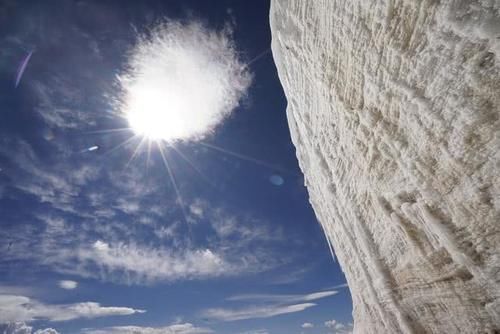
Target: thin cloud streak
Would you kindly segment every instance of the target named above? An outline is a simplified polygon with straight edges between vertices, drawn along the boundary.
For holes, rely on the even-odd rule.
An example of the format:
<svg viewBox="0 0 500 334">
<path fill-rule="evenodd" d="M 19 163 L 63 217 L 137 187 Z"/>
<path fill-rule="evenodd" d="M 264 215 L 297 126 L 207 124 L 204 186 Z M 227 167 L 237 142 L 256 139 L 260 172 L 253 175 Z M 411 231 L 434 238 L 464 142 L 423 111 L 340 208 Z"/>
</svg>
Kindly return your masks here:
<svg viewBox="0 0 500 334">
<path fill-rule="evenodd" d="M 300 312 L 317 305 L 314 303 L 300 303 L 302 304 L 284 305 L 275 305 L 253 306 L 237 309 L 217 308 L 207 309 L 202 313 L 203 317 L 221 321 L 231 321 L 260 318 L 267 318 L 285 314 Z"/>
<path fill-rule="evenodd" d="M 59 287 L 66 290 L 72 290 L 77 288 L 78 286 L 78 282 L 69 280 L 62 280 L 58 282 Z"/>
<path fill-rule="evenodd" d="M 339 292 L 335 290 L 328 291 L 324 291 L 301 295 L 288 295 L 266 294 L 253 294 L 241 295 L 233 296 L 226 299 L 232 301 L 255 301 L 272 302 L 289 303 L 293 303 L 303 301 L 312 301 L 327 297 L 332 296 Z"/>
<path fill-rule="evenodd" d="M 252 330 L 239 333 L 237 334 L 270 334 L 270 332 L 266 329 L 258 329 L 256 330 Z"/>
<path fill-rule="evenodd" d="M 330 290 L 306 294 L 290 294 L 286 295 L 274 294 L 254 294 L 238 295 L 227 298 L 226 300 L 239 302 L 246 301 L 250 301 L 256 304 L 240 308 L 213 308 L 203 311 L 202 315 L 207 318 L 222 321 L 232 321 L 259 318 L 268 318 L 283 314 L 300 312 L 317 305 L 310 302 L 320 299 L 332 296 L 339 292 L 335 290 Z"/>
</svg>

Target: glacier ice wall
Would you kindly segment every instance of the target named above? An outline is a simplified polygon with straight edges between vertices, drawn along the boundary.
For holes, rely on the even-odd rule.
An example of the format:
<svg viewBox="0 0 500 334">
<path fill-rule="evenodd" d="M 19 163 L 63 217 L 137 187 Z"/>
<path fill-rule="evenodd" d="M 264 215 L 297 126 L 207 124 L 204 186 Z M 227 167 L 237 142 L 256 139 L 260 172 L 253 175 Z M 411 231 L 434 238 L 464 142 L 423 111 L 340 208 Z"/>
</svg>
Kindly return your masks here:
<svg viewBox="0 0 500 334">
<path fill-rule="evenodd" d="M 496 0 L 348 0 L 273 0 L 270 15 L 273 39 L 272 50 L 288 101 L 287 114 L 292 137 L 314 209 L 346 275 L 353 296 L 355 333 L 499 333 L 500 326 L 500 2 Z"/>
</svg>

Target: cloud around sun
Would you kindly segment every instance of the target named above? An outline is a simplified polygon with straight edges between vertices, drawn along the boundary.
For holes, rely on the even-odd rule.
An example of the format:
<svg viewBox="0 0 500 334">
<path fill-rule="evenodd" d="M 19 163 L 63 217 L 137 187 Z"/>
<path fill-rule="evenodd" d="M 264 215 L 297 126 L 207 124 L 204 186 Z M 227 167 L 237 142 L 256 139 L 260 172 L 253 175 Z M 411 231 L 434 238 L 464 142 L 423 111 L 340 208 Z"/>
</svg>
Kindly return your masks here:
<svg viewBox="0 0 500 334">
<path fill-rule="evenodd" d="M 132 50 L 125 71 L 118 77 L 122 93 L 117 107 L 124 114 L 135 133 L 151 140 L 160 140 L 168 142 L 200 139 L 211 133 L 240 103 L 251 83 L 252 77 L 247 67 L 240 58 L 234 44 L 229 28 L 218 31 L 208 29 L 201 23 L 194 21 L 186 25 L 174 21 L 160 24 L 138 37 L 136 45 Z"/>
<path fill-rule="evenodd" d="M 0 246 L 5 261 L 22 261 L 27 265 L 48 268 L 56 272 L 82 277 L 129 284 L 154 284 L 159 282 L 209 278 L 261 271 L 274 265 L 267 254 L 273 242 L 266 235 L 282 235 L 262 228 L 267 222 L 254 215 L 240 215 L 221 204 L 205 204 L 204 214 L 195 210 L 182 218 L 177 191 L 172 182 L 165 184 L 165 171 L 158 159 L 152 159 L 147 171 L 140 165 L 124 165 L 131 152 L 121 144 L 114 146 L 111 140 L 116 133 L 105 133 L 106 138 L 99 141 L 88 135 L 73 137 L 74 129 L 94 130 L 103 119 L 102 109 L 112 103 L 112 109 L 127 117 L 138 136 L 163 142 L 200 139 L 208 135 L 237 108 L 250 86 L 253 76 L 237 50 L 230 27 L 219 30 L 208 27 L 196 20 L 185 23 L 169 20 L 135 36 L 135 43 L 129 48 L 128 59 L 119 76 L 120 94 L 80 115 L 72 101 L 85 101 L 88 93 L 73 82 L 81 76 L 82 68 L 68 65 L 69 71 L 53 74 L 52 80 L 36 82 L 34 94 L 44 107 L 37 108 L 43 127 L 58 129 L 67 141 L 46 137 L 44 143 L 50 148 L 47 155 L 41 154 L 33 144 L 20 137 L 0 137 L 0 158 L 6 158 L 2 174 L 16 181 L 12 186 L 16 196 L 24 196 L 43 205 L 26 213 L 26 226 L 41 229 L 39 242 L 25 237 L 24 226 L 13 225 L 2 231 L 10 241 Z M 190 242 L 184 223 L 202 219 L 210 221 L 210 234 L 199 244 Z M 187 208 L 202 203 L 191 192 L 183 193 L 183 203 Z M 103 70 L 89 66 L 86 71 L 101 86 Z M 76 281 L 59 281 L 59 288 L 69 290 L 77 288 Z M 229 253 L 227 243 L 234 238 L 239 238 L 238 246 Z M 247 252 L 247 248 L 255 249 L 256 245 L 263 245 L 262 253 Z M 102 96 L 109 99 L 116 91 L 110 87 Z M 102 165 L 97 159 L 101 154 L 106 163 Z M 57 157 L 55 164 L 47 162 L 53 157 Z M 61 154 L 70 158 L 61 160 Z M 149 97 L 142 99 L 142 92 Z M 173 163 L 172 173 L 177 172 Z M 252 234 L 245 230 L 252 227 Z M 4 196 L 0 187 L 0 199 Z M 139 124 L 134 121 L 137 115 Z"/>
</svg>

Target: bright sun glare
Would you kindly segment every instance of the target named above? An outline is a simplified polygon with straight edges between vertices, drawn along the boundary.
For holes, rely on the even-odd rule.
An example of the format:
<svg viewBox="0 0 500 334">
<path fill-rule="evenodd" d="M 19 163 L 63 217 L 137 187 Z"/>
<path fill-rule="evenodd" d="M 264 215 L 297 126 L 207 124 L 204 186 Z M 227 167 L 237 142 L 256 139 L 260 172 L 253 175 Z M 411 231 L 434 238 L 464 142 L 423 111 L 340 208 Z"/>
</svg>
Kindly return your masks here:
<svg viewBox="0 0 500 334">
<path fill-rule="evenodd" d="M 196 129 L 193 129 L 192 123 L 195 122 L 195 113 L 189 111 L 195 106 L 189 104 L 189 97 L 186 92 L 176 91 L 171 91 L 157 87 L 150 87 L 151 85 L 146 84 L 140 87 L 134 87 L 130 93 L 127 117 L 129 123 L 134 132 L 147 138 L 153 140 L 161 140 L 170 141 L 178 139 L 182 139 L 190 137 Z"/>
<path fill-rule="evenodd" d="M 131 55 L 127 72 L 119 78 L 124 94 L 121 108 L 134 132 L 151 140 L 170 142 L 181 140 L 198 140 L 210 133 L 236 108 L 251 82 L 251 77 L 245 65 L 240 61 L 228 31 L 218 32 L 209 31 L 203 25 L 195 23 L 184 25 L 176 23 L 169 23 L 158 26 L 147 35 L 140 38 Z"/>
</svg>

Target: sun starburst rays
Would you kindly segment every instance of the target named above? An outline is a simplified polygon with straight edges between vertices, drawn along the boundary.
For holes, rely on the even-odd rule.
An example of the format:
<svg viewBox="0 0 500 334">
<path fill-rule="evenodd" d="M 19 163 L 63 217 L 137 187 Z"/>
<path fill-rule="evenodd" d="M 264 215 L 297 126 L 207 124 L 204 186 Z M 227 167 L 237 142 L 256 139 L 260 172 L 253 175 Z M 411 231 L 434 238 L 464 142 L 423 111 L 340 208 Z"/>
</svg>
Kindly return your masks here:
<svg viewBox="0 0 500 334">
<path fill-rule="evenodd" d="M 184 203 L 183 199 L 176 181 L 174 173 L 164 152 L 162 147 L 161 142 L 156 142 L 159 151 L 163 162 L 166 169 L 172 185 L 175 191 L 178 203 L 182 212 L 183 216 L 185 222 L 188 223 L 188 221 Z"/>
<path fill-rule="evenodd" d="M 154 158 L 154 153 L 160 156 L 177 202 L 181 209 L 185 221 L 188 221 L 184 202 L 174 168 L 169 153 L 173 152 L 204 180 L 212 186 L 216 186 L 182 149 L 197 144 L 241 160 L 254 163 L 275 170 L 280 169 L 269 163 L 204 142 L 213 134 L 220 124 L 232 114 L 246 95 L 253 79 L 249 66 L 270 53 L 269 47 L 246 63 L 241 59 L 241 54 L 236 50 L 230 30 L 213 31 L 198 21 L 187 25 L 179 22 L 168 22 L 157 26 L 137 36 L 137 42 L 131 50 L 123 70 L 117 77 L 117 95 L 113 98 L 115 115 L 121 118 L 128 126 L 112 129 L 99 130 L 91 132 L 95 134 L 114 135 L 133 133 L 113 148 L 104 151 L 103 156 L 108 156 L 123 148 L 131 152 L 123 168 L 130 168 L 138 158 L 145 154 L 145 170 L 161 160 Z"/>
</svg>

